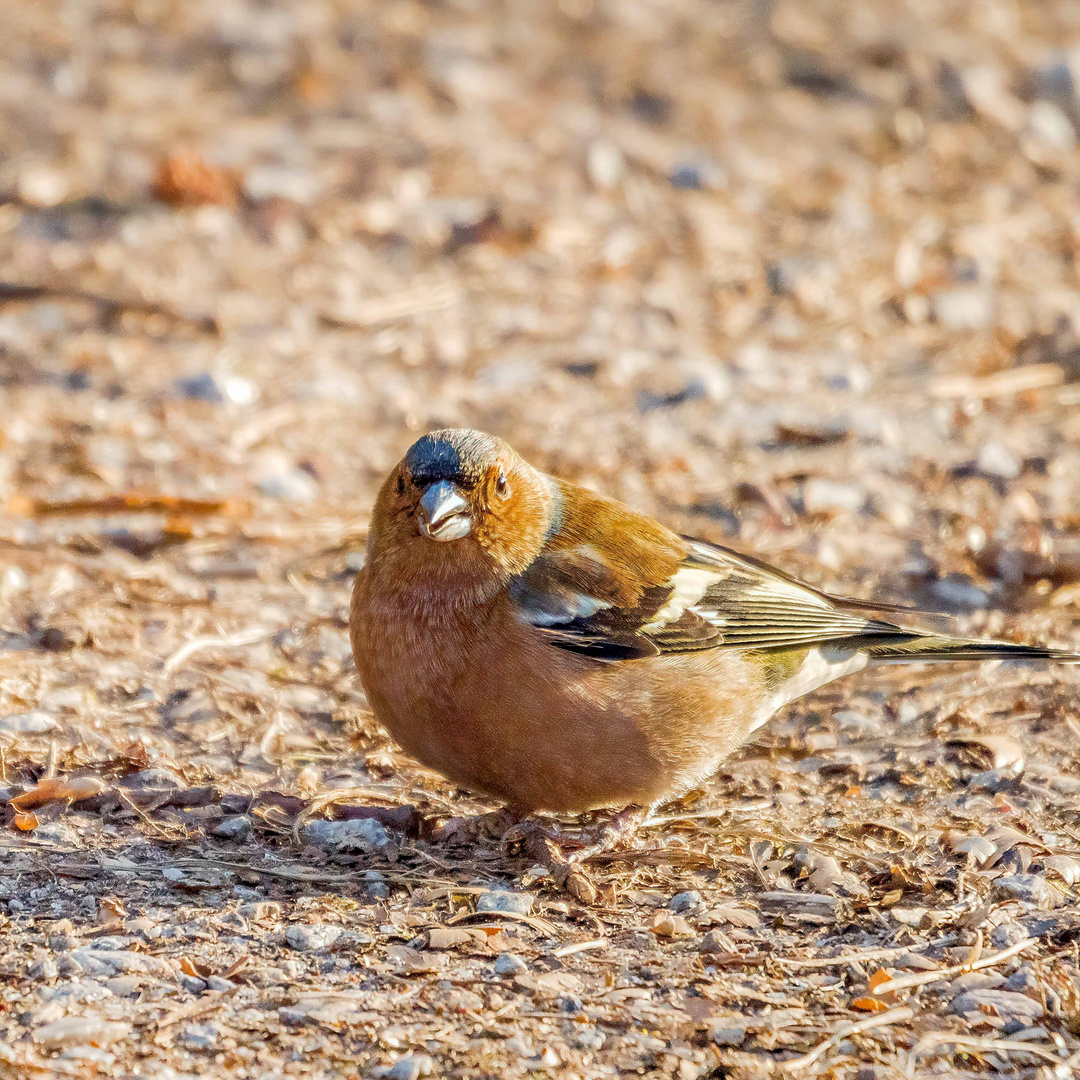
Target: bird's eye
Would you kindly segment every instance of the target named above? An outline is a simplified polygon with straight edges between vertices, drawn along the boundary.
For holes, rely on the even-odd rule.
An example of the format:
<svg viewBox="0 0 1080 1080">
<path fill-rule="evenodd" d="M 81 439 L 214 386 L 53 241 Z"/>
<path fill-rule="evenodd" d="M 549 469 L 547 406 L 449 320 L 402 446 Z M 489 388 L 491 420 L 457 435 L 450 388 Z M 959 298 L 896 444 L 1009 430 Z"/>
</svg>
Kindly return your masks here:
<svg viewBox="0 0 1080 1080">
<path fill-rule="evenodd" d="M 502 498 L 508 497 L 510 493 L 510 487 L 505 474 L 500 473 L 496 482 L 495 489 L 497 494 Z"/>
</svg>

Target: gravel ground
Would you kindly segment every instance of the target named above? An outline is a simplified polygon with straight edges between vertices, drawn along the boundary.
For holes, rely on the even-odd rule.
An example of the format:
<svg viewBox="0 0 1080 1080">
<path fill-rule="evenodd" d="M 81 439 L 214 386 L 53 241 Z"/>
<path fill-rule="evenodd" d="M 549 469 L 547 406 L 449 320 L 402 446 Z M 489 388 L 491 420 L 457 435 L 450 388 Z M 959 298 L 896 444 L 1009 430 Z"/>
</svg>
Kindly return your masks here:
<svg viewBox="0 0 1080 1080">
<path fill-rule="evenodd" d="M 970 1076 L 1069 1077 L 1080 1061 L 1080 742 L 1075 669 L 904 668 L 856 677 L 791 707 L 704 788 L 666 810 L 641 851 L 591 864 L 599 899 L 581 906 L 496 836 L 457 845 L 446 820 L 492 810 L 408 761 L 374 725 L 351 669 L 345 614 L 376 483 L 419 432 L 459 423 L 498 432 L 537 464 L 630 502 L 684 531 L 742 546 L 830 589 L 941 610 L 962 630 L 1079 647 L 1080 567 L 1080 7 L 1076 3 L 685 0 L 518 2 L 46 0 L 6 6 L 0 49 L 0 780 L 8 827 L 0 835 L 0 1077 L 559 1077 Z"/>
</svg>

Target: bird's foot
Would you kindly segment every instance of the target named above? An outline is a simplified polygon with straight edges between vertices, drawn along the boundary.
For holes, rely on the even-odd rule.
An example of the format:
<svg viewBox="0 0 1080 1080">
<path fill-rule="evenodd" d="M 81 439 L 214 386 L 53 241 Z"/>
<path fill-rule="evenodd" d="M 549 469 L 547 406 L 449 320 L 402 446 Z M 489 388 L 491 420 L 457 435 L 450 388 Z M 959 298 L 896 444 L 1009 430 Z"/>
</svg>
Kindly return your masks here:
<svg viewBox="0 0 1080 1080">
<path fill-rule="evenodd" d="M 486 814 L 452 817 L 440 824 L 432 833 L 432 840 L 454 846 L 468 846 L 475 845 L 485 839 L 504 837 L 508 830 L 512 831 L 518 825 L 519 817 L 506 808 L 500 809 Z"/>
<path fill-rule="evenodd" d="M 520 845 L 529 856 L 550 872 L 558 885 L 582 903 L 593 903 L 599 892 L 582 864 L 588 860 L 606 852 L 631 844 L 637 827 L 649 811 L 635 806 L 626 808 L 609 818 L 592 836 L 564 832 L 555 826 L 533 819 L 518 821 L 503 836 L 503 848 Z"/>
<path fill-rule="evenodd" d="M 579 847 L 570 857 L 571 861 L 579 864 L 597 856 L 614 850 L 633 847 L 637 841 L 637 830 L 649 813 L 649 808 L 630 805 L 612 816 L 599 827 L 592 842 Z"/>
</svg>

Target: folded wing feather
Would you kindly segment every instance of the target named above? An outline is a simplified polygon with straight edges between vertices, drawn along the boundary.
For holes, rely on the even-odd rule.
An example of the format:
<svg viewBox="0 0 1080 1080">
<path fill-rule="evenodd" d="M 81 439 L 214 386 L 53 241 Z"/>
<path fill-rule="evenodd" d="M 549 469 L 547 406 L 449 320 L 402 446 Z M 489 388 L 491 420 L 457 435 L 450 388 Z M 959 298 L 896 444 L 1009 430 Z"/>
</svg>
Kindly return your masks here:
<svg viewBox="0 0 1080 1080">
<path fill-rule="evenodd" d="M 624 568 L 607 560 L 587 544 L 542 555 L 510 586 L 523 618 L 549 635 L 554 645 L 605 660 L 619 660 L 714 648 L 774 650 L 848 640 L 859 637 L 917 636 L 921 634 L 862 613 L 873 606 L 828 595 L 754 559 L 702 540 L 684 539 L 681 548 L 667 560 L 652 560 L 658 569 L 652 580 L 628 580 Z"/>
</svg>

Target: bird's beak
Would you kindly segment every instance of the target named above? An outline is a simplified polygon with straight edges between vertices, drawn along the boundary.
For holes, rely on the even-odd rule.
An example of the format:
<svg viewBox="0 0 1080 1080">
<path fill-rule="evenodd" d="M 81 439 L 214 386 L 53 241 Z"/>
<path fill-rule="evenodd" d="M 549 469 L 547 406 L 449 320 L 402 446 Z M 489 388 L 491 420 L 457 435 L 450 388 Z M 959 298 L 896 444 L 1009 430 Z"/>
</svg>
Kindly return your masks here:
<svg viewBox="0 0 1080 1080">
<path fill-rule="evenodd" d="M 450 481 L 440 481 L 429 486 L 424 492 L 419 502 L 417 514 L 420 532 L 426 537 L 440 541 L 456 540 L 470 534 L 474 523 L 468 512 L 469 505 L 458 487 Z"/>
</svg>

